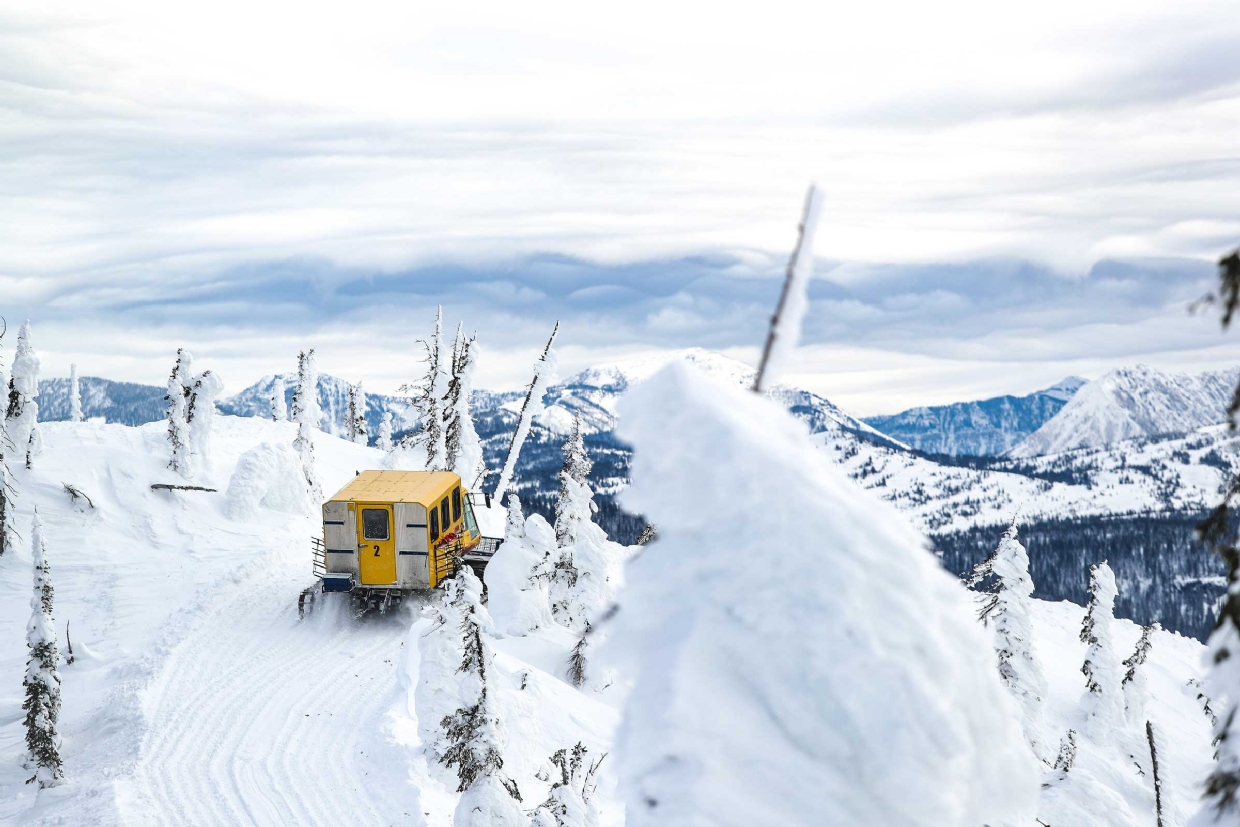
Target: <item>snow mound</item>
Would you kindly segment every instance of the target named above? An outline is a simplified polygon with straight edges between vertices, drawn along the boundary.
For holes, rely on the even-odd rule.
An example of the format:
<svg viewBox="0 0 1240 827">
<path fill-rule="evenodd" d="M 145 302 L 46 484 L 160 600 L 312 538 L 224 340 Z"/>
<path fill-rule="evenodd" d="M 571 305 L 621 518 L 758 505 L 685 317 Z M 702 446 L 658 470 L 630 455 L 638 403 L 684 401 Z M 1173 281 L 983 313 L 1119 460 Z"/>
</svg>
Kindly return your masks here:
<svg viewBox="0 0 1240 827">
<path fill-rule="evenodd" d="M 1192 375 L 1168 375 L 1142 364 L 1112 371 L 1096 381 L 1085 384 L 1057 414 L 1008 452 L 1010 457 L 1023 458 L 1060 453 L 1074 449 L 1103 447 L 1126 439 L 1184 432 L 1223 421 L 1237 378 L 1237 371 L 1215 371 Z"/>
<path fill-rule="evenodd" d="M 254 517 L 260 506 L 288 514 L 305 514 L 313 508 L 306 489 L 299 458 L 289 444 L 264 442 L 243 453 L 238 459 L 227 490 L 224 508 L 226 515 L 235 520 L 246 520 Z"/>
<path fill-rule="evenodd" d="M 861 490 L 810 445 L 806 426 L 767 400 L 719 383 L 680 363 L 650 378 L 621 402 L 622 437 L 634 445 L 633 485 L 623 496 L 624 505 L 658 525 L 659 539 L 630 564 L 607 651 L 635 682 L 616 740 L 629 825 L 781 824 L 786 825 L 967 825 L 1002 823 L 1031 814 L 1038 786 L 1037 764 L 1019 728 L 1020 713 L 1004 688 L 967 592 L 938 566 L 919 534 L 891 507 Z"/>
</svg>

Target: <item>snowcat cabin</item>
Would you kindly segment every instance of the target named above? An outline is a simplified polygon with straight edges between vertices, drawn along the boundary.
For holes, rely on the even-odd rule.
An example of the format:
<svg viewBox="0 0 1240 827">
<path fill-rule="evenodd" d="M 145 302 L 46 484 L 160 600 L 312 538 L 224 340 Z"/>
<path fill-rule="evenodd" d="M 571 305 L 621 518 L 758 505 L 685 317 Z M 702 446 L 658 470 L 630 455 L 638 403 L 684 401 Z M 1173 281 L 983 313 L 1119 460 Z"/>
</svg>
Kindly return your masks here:
<svg viewBox="0 0 1240 827">
<path fill-rule="evenodd" d="M 451 575 L 459 558 L 479 543 L 480 538 L 468 496 L 456 474 L 446 472 L 364 471 L 322 505 L 325 566 L 324 591 L 379 590 L 405 592 L 432 588 Z"/>
</svg>

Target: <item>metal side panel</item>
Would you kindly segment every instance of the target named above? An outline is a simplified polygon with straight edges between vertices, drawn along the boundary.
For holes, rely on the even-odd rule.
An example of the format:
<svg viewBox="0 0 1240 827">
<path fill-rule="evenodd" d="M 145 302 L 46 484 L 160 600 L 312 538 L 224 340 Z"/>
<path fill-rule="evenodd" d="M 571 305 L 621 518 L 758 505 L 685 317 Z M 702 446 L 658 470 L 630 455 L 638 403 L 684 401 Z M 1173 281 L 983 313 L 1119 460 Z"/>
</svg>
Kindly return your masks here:
<svg viewBox="0 0 1240 827">
<path fill-rule="evenodd" d="M 398 582 L 405 588 L 420 589 L 430 589 L 430 581 L 428 565 L 427 522 L 426 508 L 420 504 L 396 503 L 394 507 L 394 517 L 396 525 Z"/>
<path fill-rule="evenodd" d="M 359 575 L 357 552 L 356 513 L 344 502 L 328 502 L 323 505 L 323 515 L 326 567 L 327 573 L 351 573 L 356 581 Z"/>
</svg>

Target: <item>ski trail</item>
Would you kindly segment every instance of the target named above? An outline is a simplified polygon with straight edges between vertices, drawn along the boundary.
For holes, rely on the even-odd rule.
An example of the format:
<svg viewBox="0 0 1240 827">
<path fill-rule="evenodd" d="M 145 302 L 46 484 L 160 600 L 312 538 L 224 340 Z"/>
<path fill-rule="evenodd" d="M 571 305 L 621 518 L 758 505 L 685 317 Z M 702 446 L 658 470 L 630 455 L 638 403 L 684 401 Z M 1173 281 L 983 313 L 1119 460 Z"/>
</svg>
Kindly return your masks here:
<svg viewBox="0 0 1240 827">
<path fill-rule="evenodd" d="M 174 650 L 151 693 L 147 709 L 149 725 L 132 789 L 142 804 L 133 814 L 136 823 L 192 825 L 406 824 L 420 820 L 417 791 L 408 785 L 407 758 L 386 737 L 387 717 L 397 692 L 396 661 L 409 624 L 409 615 L 356 621 L 339 601 L 321 601 L 319 612 L 299 623 L 296 608 L 297 585 L 305 580 L 303 567 L 276 563 L 274 571 L 255 576 L 207 611 L 199 628 Z"/>
</svg>

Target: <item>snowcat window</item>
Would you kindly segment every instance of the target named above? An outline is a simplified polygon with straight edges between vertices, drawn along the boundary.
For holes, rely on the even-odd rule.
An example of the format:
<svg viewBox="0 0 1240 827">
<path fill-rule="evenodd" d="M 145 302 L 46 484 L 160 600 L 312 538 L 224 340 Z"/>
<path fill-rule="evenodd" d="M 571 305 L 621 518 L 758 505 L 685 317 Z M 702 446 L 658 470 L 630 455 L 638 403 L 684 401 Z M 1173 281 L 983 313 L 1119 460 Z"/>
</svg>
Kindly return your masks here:
<svg viewBox="0 0 1240 827">
<path fill-rule="evenodd" d="M 452 500 L 451 504 L 452 508 L 452 518 L 453 524 L 461 519 L 461 489 L 458 487 L 452 491 Z"/>
<path fill-rule="evenodd" d="M 478 530 L 473 508 L 469 498 L 465 498 L 463 505 L 465 524 L 465 528 L 475 539 L 480 534 Z"/>
<path fill-rule="evenodd" d="M 445 497 L 441 502 L 440 509 L 441 523 L 445 531 L 448 530 L 452 523 L 450 519 L 450 513 L 449 498 Z"/>
<path fill-rule="evenodd" d="M 431 508 L 430 511 L 430 539 L 433 541 L 437 539 L 440 533 L 439 514 L 438 509 Z"/>
<path fill-rule="evenodd" d="M 364 540 L 389 540 L 389 528 L 388 513 L 386 509 L 362 509 L 363 536 Z"/>
</svg>

